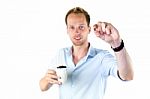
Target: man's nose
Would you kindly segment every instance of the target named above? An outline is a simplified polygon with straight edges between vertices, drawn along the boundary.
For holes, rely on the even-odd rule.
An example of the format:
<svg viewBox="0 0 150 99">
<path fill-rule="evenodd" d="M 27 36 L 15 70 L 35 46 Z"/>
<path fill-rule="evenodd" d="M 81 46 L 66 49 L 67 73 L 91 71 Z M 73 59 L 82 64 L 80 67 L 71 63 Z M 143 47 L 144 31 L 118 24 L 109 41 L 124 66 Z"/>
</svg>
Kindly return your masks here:
<svg viewBox="0 0 150 99">
<path fill-rule="evenodd" d="M 80 30 L 77 26 L 75 29 L 75 33 L 79 33 L 78 34 L 80 33 Z"/>
</svg>

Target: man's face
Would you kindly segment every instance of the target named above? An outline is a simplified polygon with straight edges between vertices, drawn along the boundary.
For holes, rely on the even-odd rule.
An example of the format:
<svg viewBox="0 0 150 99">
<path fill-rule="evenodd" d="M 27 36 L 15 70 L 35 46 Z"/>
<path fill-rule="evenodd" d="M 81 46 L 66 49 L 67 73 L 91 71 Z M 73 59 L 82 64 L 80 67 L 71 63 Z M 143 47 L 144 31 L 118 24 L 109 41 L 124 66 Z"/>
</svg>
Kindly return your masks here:
<svg viewBox="0 0 150 99">
<path fill-rule="evenodd" d="M 70 38 L 72 42 L 75 46 L 80 46 L 88 42 L 87 39 L 88 35 L 90 31 L 90 28 L 87 24 L 85 16 L 82 14 L 77 14 L 73 13 L 69 15 L 67 19 L 67 31 Z"/>
</svg>

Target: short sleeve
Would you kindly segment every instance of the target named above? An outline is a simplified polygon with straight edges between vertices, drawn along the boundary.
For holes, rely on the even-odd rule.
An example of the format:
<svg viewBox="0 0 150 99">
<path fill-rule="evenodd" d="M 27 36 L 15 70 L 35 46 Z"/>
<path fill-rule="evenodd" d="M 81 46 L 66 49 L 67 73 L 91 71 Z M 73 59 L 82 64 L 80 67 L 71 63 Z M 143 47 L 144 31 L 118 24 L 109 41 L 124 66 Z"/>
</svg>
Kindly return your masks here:
<svg viewBox="0 0 150 99">
<path fill-rule="evenodd" d="M 106 55 L 105 53 L 105 57 L 104 55 L 102 62 L 103 68 L 104 72 L 103 70 L 104 75 L 108 77 L 108 76 L 112 76 L 123 81 L 125 81 L 121 79 L 119 75 L 118 67 L 116 58 L 112 55 L 113 54 L 108 53 Z"/>
<path fill-rule="evenodd" d="M 117 72 L 118 68 L 117 66 L 117 62 L 114 56 L 108 52 L 106 52 L 102 60 L 103 72 L 105 76 L 112 76 L 118 78 Z"/>
</svg>

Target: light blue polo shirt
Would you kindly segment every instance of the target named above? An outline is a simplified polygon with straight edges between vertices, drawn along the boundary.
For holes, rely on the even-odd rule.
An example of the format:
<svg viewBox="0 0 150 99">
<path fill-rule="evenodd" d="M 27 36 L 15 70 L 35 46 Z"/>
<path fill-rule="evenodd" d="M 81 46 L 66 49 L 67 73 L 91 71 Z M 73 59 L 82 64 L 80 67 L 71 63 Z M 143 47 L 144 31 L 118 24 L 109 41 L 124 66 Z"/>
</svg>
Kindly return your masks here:
<svg viewBox="0 0 150 99">
<path fill-rule="evenodd" d="M 52 60 L 51 66 L 65 65 L 67 66 L 67 70 L 68 78 L 66 82 L 64 84 L 60 85 L 60 99 L 103 99 L 103 94 L 104 96 L 107 80 L 108 76 L 112 75 L 113 76 L 119 78 L 117 74 L 117 63 L 114 56 L 110 53 L 108 51 L 95 48 L 94 48 L 91 46 L 90 45 L 87 55 L 80 60 L 76 65 L 73 62 L 71 48 L 71 47 L 60 49 L 54 60 Z"/>
</svg>

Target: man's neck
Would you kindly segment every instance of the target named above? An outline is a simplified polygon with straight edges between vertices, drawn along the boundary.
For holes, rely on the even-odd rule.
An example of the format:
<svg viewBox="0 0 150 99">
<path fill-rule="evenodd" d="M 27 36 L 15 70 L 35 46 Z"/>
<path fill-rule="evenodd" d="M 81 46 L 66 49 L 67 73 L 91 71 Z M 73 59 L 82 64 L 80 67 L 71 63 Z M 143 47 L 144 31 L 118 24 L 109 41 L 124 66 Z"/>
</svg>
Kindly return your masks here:
<svg viewBox="0 0 150 99">
<path fill-rule="evenodd" d="M 74 63 L 77 64 L 85 55 L 86 57 L 87 51 L 88 53 L 89 45 L 91 44 L 87 43 L 85 45 L 81 46 L 73 46 L 72 53 Z"/>
</svg>

